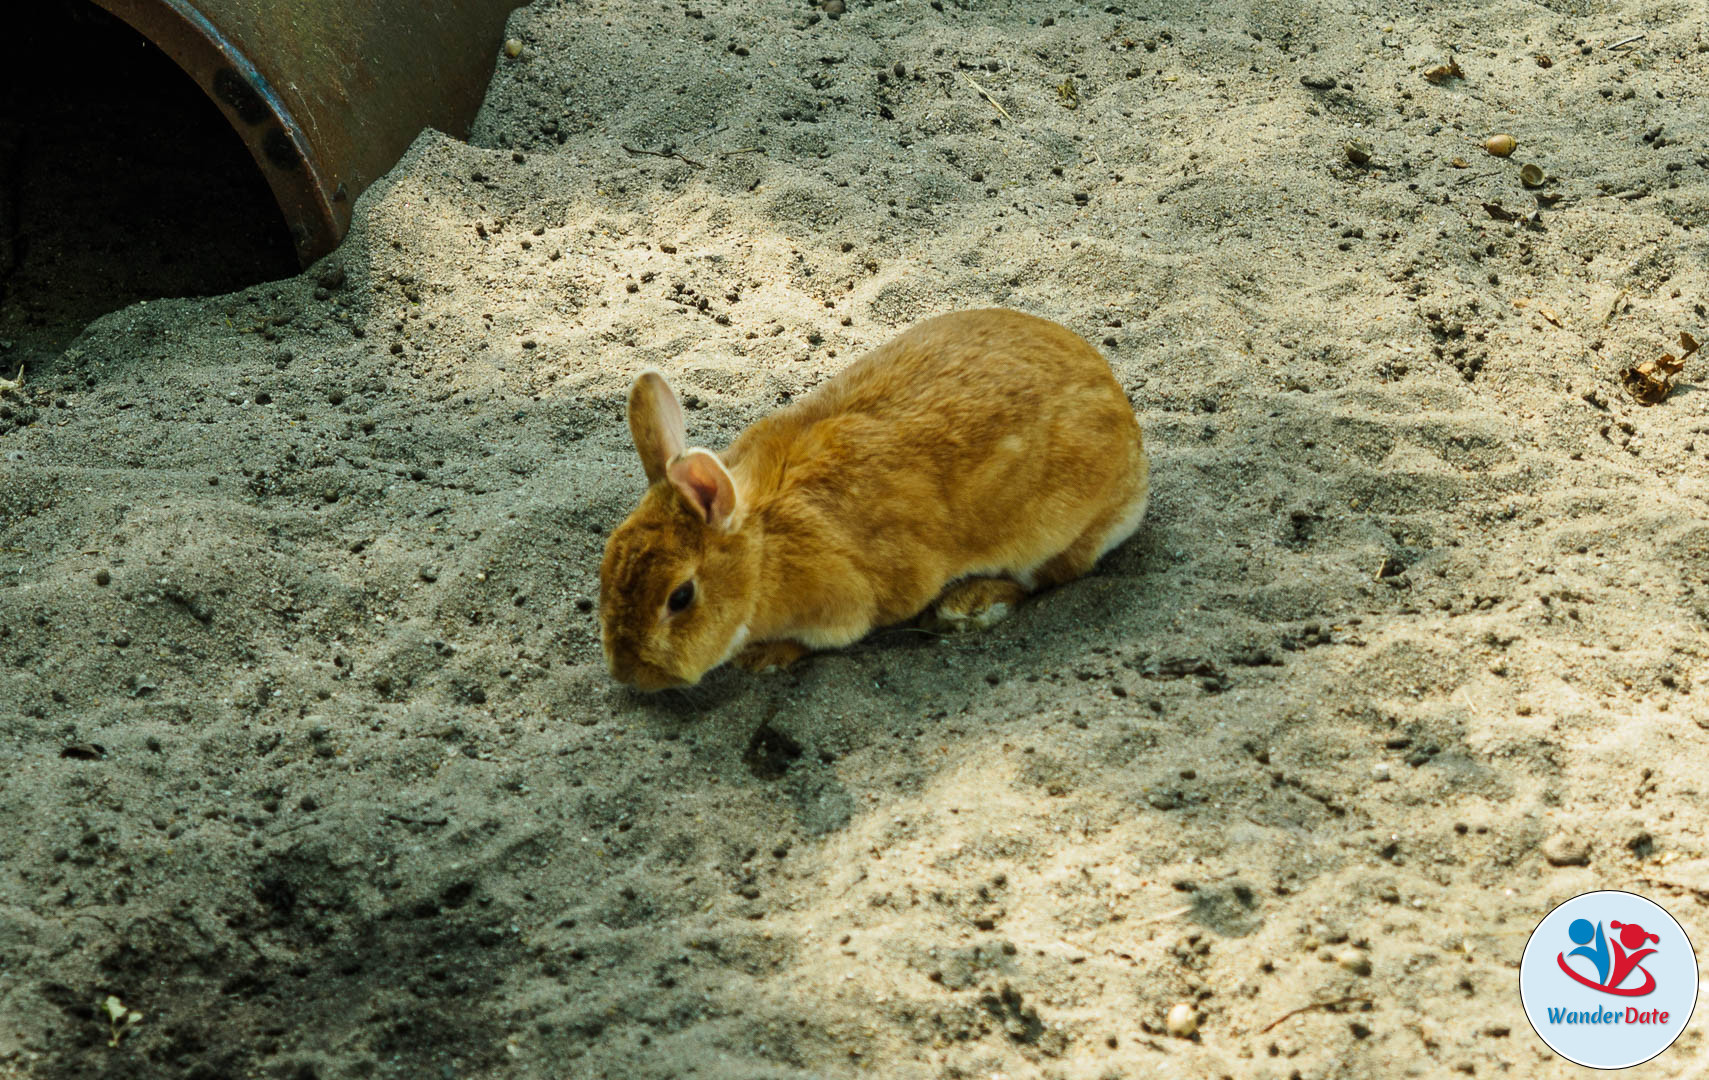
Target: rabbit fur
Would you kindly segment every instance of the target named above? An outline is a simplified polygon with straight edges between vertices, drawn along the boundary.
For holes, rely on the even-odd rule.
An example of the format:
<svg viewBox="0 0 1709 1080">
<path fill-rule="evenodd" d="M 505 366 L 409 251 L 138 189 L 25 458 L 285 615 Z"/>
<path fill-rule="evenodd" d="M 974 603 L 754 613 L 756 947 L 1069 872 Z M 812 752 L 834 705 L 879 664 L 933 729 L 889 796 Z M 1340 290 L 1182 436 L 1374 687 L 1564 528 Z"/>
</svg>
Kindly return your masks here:
<svg viewBox="0 0 1709 1080">
<path fill-rule="evenodd" d="M 953 630 L 987 625 L 1013 610 L 1025 594 L 1077 578 L 1138 528 L 1148 498 L 1148 463 L 1138 423 L 1119 383 L 1096 348 L 1057 323 L 1014 311 L 992 309 L 952 313 L 923 321 L 857 361 L 809 394 L 749 426 L 722 454 L 687 445 L 682 410 L 662 374 L 646 371 L 634 383 L 627 406 L 631 434 L 649 485 L 639 504 L 609 537 L 601 568 L 599 611 L 604 655 L 614 677 L 646 691 L 691 684 L 729 659 L 752 670 L 785 667 L 809 651 L 844 646 L 879 628 L 931 611 L 936 624 Z"/>
</svg>

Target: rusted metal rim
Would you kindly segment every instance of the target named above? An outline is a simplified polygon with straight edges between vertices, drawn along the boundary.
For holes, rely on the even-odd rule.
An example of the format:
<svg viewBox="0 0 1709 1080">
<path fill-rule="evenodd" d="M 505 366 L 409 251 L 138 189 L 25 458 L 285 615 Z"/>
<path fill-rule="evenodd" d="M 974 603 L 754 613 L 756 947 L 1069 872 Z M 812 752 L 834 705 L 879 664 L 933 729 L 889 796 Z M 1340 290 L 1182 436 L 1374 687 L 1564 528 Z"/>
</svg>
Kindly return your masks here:
<svg viewBox="0 0 1709 1080">
<path fill-rule="evenodd" d="M 464 138 L 483 98 L 499 49 L 504 21 L 515 0 L 198 0 L 94 0 L 161 48 L 213 100 L 245 143 L 268 182 L 289 227 L 299 259 L 305 265 L 336 247 L 349 228 L 355 198 L 391 167 L 425 126 Z"/>
</svg>

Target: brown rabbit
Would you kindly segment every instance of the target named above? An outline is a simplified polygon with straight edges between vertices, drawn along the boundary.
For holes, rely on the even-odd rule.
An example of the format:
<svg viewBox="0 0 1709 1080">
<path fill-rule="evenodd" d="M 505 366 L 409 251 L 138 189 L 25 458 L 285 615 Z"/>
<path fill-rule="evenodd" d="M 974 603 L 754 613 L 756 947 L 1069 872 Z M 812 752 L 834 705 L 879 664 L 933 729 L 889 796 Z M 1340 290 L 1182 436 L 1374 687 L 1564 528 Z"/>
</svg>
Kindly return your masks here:
<svg viewBox="0 0 1709 1080">
<path fill-rule="evenodd" d="M 987 626 L 1009 613 L 1028 592 L 1074 580 L 1138 527 L 1148 499 L 1148 464 L 1136 418 L 1104 358 L 1083 339 L 1052 321 L 994 308 L 956 313 L 924 321 L 860 359 L 807 396 L 751 425 L 723 454 L 686 446 L 683 416 L 671 389 L 656 371 L 640 375 L 628 396 L 629 426 L 650 486 L 639 505 L 608 539 L 601 570 L 600 613 L 604 654 L 615 678 L 648 691 L 691 684 L 729 659 L 752 671 L 784 667 L 812 650 L 844 646 L 878 627 L 909 619 L 931 607 L 937 623 L 955 629 Z"/>
</svg>

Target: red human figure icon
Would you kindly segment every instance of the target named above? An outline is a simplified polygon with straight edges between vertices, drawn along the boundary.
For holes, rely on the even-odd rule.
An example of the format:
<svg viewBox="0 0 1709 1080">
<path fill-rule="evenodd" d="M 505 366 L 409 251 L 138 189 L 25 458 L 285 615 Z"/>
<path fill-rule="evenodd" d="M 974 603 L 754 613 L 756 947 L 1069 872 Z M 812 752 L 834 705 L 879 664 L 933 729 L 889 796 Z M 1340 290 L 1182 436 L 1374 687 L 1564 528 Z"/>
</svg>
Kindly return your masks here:
<svg viewBox="0 0 1709 1080">
<path fill-rule="evenodd" d="M 1641 948 L 1647 941 L 1659 944 L 1659 936 L 1645 932 L 1638 924 L 1610 921 L 1610 928 L 1619 930 L 1618 941 L 1611 943 L 1615 961 L 1606 987 L 1612 992 L 1633 996 L 1645 995 L 1655 988 L 1655 978 L 1647 970 L 1639 967 L 1640 961 L 1659 950 L 1651 948 Z M 1635 967 L 1645 975 L 1644 986 L 1634 989 L 1617 989 Z"/>
</svg>

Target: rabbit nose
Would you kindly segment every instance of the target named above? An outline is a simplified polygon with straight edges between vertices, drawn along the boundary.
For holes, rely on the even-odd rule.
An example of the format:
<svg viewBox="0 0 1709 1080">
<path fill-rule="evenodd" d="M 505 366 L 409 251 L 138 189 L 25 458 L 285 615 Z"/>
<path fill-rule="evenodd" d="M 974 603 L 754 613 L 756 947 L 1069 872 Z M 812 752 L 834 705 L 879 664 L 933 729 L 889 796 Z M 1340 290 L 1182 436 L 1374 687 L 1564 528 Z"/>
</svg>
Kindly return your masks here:
<svg viewBox="0 0 1709 1080">
<path fill-rule="evenodd" d="M 607 667 L 616 681 L 644 691 L 650 692 L 682 685 L 684 680 L 648 662 L 607 649 Z"/>
<path fill-rule="evenodd" d="M 650 693 L 686 685 L 685 680 L 650 664 L 635 664 L 622 678 L 622 681 L 643 691 Z"/>
</svg>

